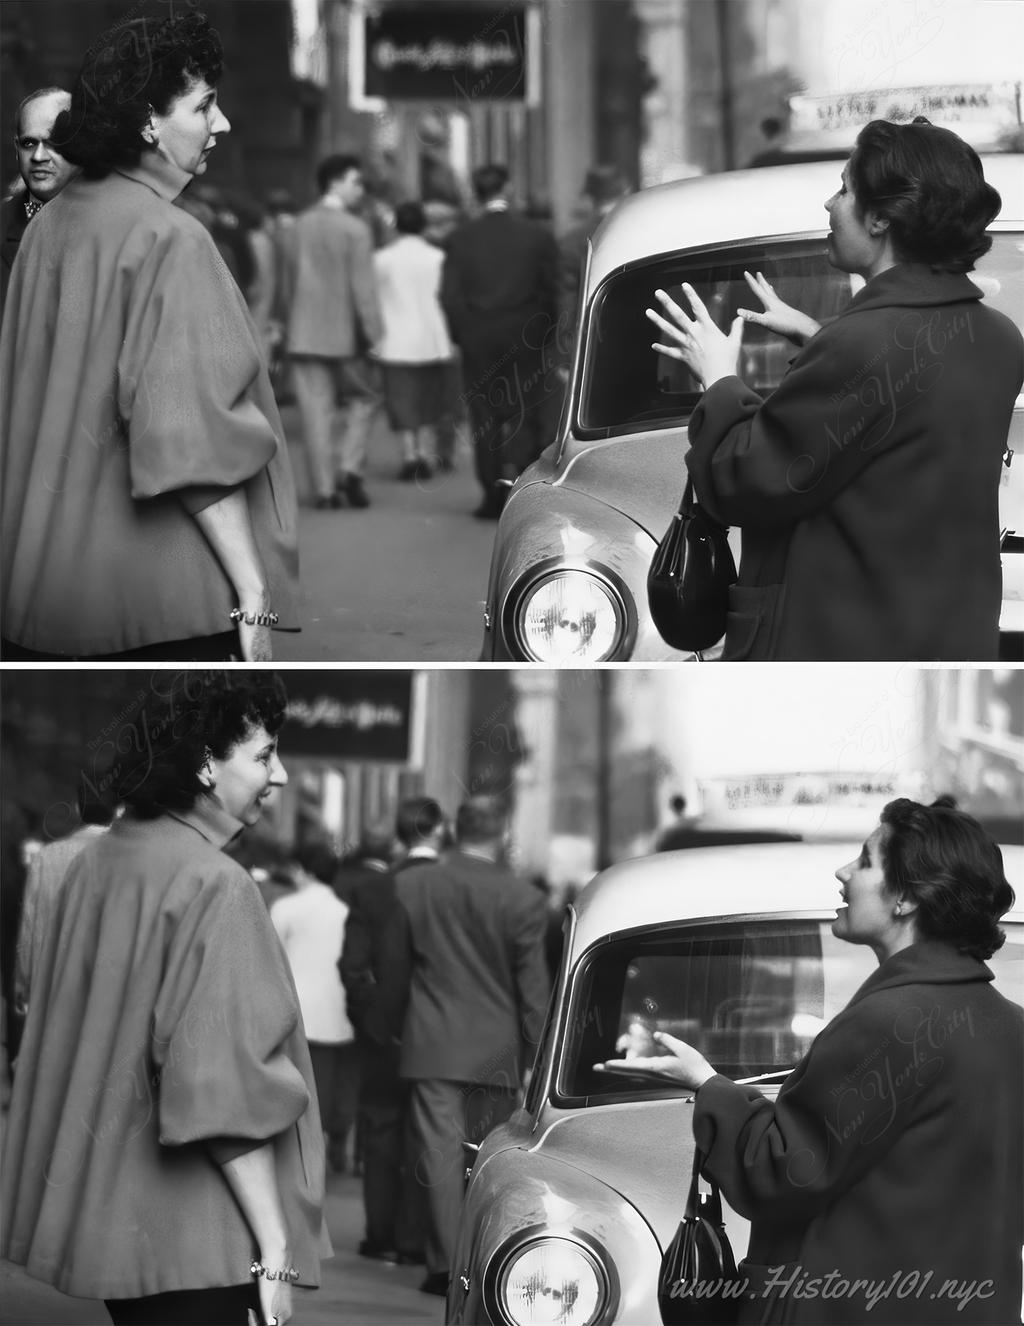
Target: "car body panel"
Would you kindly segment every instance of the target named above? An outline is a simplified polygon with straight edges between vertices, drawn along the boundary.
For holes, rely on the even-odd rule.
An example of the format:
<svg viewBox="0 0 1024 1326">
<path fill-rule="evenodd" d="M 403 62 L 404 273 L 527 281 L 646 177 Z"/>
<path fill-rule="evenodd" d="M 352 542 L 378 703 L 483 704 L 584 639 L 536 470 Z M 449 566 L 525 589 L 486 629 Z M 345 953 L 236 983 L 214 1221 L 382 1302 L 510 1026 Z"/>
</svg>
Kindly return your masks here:
<svg viewBox="0 0 1024 1326">
<path fill-rule="evenodd" d="M 555 439 L 541 458 L 519 478 L 500 520 L 493 552 L 481 657 L 488 660 L 518 660 L 524 657 L 517 640 L 502 637 L 502 610 L 537 566 L 562 556 L 566 541 L 597 563 L 618 567 L 637 623 L 629 648 L 613 657 L 641 661 L 681 661 L 694 656 L 668 648 L 657 633 L 647 607 L 646 576 L 655 548 L 668 527 L 684 491 L 689 410 L 649 428 L 639 423 L 598 439 L 578 423 L 592 334 L 589 328 L 597 297 L 607 283 L 640 264 L 733 248 L 805 239 L 825 245 L 828 220 L 822 204 L 836 189 L 842 165 L 835 160 L 735 172 L 676 182 L 641 191 L 621 201 L 595 231 L 588 254 L 570 382 Z M 1017 400 L 1007 445 L 1018 460 L 1001 471 L 1000 527 L 1019 536 L 1004 546 L 1004 599 L 1000 625 L 1004 634 L 1024 629 L 1024 399 Z M 1002 210 L 990 231 L 1023 235 L 1018 247 L 1024 250 L 1024 159 L 1020 154 L 984 155 L 985 176 L 1002 194 Z M 729 539 L 738 563 L 741 541 L 735 529 Z"/>
<path fill-rule="evenodd" d="M 860 842 L 770 843 L 677 851 L 621 863 L 597 876 L 569 908 L 562 961 L 527 1104 L 485 1139 L 473 1166 L 459 1228 L 448 1307 L 448 1323 L 506 1323 L 483 1288 L 512 1249 L 537 1236 L 571 1236 L 598 1250 L 615 1293 L 599 1324 L 659 1321 L 656 1292 L 661 1256 L 679 1224 L 693 1158 L 693 1092 L 671 1084 L 623 1088 L 623 1094 L 566 1102 L 555 1091 L 559 1068 L 581 1009 L 575 1003 L 587 964 L 618 939 L 722 919 L 832 918 L 840 898 L 834 871 L 860 853 Z M 1024 901 L 1024 846 L 1002 848 L 1007 878 Z M 726 1206 L 727 1229 L 737 1258 L 743 1254 L 750 1230 L 747 1221 Z M 864 978 L 875 966 L 873 955 L 861 946 L 839 946 L 863 964 Z M 769 1099 L 778 1094 L 781 1079 L 758 1084 Z M 1020 903 L 1006 921 L 1024 927 Z M 1003 988 L 1012 999 L 1022 992 Z"/>
</svg>

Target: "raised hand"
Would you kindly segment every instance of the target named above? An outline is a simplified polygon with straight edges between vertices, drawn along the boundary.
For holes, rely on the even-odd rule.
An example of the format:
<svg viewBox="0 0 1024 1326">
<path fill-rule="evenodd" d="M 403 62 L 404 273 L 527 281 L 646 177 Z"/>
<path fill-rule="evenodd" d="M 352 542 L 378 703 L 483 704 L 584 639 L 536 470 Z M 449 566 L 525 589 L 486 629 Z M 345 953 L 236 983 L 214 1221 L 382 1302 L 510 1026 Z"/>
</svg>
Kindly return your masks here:
<svg viewBox="0 0 1024 1326">
<path fill-rule="evenodd" d="M 684 283 L 682 287 L 695 316 L 691 317 L 662 289 L 654 291 L 665 316 L 650 307 L 645 312 L 646 316 L 664 335 L 663 341 L 653 343 L 652 349 L 685 364 L 706 389 L 719 379 L 737 375 L 744 320 L 735 317 L 728 336 L 720 330 L 692 286 Z"/>
<path fill-rule="evenodd" d="M 802 346 L 820 329 L 820 325 L 812 318 L 782 301 L 760 271 L 754 275 L 744 270 L 744 277 L 750 289 L 763 305 L 763 311 L 756 311 L 743 308 L 738 309 L 738 316 L 744 321 L 758 324 L 783 337 L 798 346 Z"/>
</svg>

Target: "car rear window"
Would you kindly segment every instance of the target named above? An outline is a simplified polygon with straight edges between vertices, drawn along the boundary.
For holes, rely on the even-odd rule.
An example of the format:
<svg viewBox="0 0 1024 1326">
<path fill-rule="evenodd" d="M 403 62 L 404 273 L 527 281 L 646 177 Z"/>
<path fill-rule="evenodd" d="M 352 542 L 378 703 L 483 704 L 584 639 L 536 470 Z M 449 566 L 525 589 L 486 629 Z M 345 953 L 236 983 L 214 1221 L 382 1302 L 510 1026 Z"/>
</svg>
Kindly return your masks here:
<svg viewBox="0 0 1024 1326">
<path fill-rule="evenodd" d="M 871 949 L 837 941 L 827 920 L 745 918 L 620 939 L 602 946 L 586 958 L 574 983 L 555 1094 L 565 1103 L 594 1103 L 594 1098 L 665 1092 L 665 1084 L 598 1073 L 593 1065 L 635 1053 L 652 1053 L 644 1044 L 652 1030 L 664 1031 L 697 1047 L 718 1071 L 737 1080 L 792 1067 L 805 1054 L 818 1031 L 841 1010 L 877 965 Z M 1007 943 L 990 962 L 999 986 L 1009 998 L 1019 999 L 1024 988 L 1024 926 L 1007 926 Z"/>
<path fill-rule="evenodd" d="M 863 281 L 828 266 L 821 236 L 726 248 L 681 256 L 667 256 L 635 266 L 610 278 L 598 292 L 586 323 L 587 349 L 582 390 L 574 427 L 581 438 L 609 437 L 642 429 L 680 424 L 700 399 L 700 384 L 680 362 L 651 350 L 658 331 L 645 317 L 645 308 L 660 308 L 653 293 L 660 287 L 685 308 L 689 307 L 681 289 L 683 281 L 693 286 L 722 330 L 728 330 L 739 308 L 760 308 L 743 277 L 744 270 L 763 273 L 782 299 L 824 324 L 838 316 Z M 972 275 L 990 303 L 1021 324 L 1024 307 L 1024 241 L 1018 232 L 993 234 L 993 246 Z M 741 377 L 761 395 L 776 388 L 797 351 L 791 344 L 755 324 L 745 324 Z"/>
</svg>

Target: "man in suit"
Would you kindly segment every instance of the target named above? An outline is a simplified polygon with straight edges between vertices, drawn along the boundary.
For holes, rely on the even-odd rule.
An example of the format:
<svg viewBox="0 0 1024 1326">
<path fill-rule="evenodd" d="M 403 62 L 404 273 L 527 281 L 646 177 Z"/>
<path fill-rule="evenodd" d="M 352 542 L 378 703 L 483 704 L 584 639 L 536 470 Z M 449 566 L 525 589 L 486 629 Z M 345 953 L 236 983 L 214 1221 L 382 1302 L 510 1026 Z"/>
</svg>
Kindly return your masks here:
<svg viewBox="0 0 1024 1326">
<path fill-rule="evenodd" d="M 507 192 L 508 172 L 504 166 L 490 163 L 474 172 L 473 183 L 482 213 L 450 235 L 442 282 L 441 298 L 453 339 L 462 352 L 463 392 L 472 428 L 477 477 L 483 489 L 483 502 L 474 514 L 489 520 L 500 515 L 509 484 L 539 456 L 547 441 L 541 429 L 545 396 L 560 389 L 556 349 L 558 245 L 549 230 L 512 212 Z"/>
<path fill-rule="evenodd" d="M 338 154 L 323 161 L 317 171 L 321 199 L 300 215 L 284 233 L 288 352 L 292 367 L 292 382 L 301 416 L 315 506 L 320 509 L 337 508 L 346 497 L 352 508 L 369 505 L 362 478 L 369 431 L 378 401 L 375 367 L 366 362 L 382 338 L 383 329 L 374 274 L 372 233 L 367 223 L 354 214 L 365 192 L 359 158 Z M 340 437 L 334 436 L 334 413 L 339 397 L 346 403 L 348 417 Z"/>
<path fill-rule="evenodd" d="M 32 93 L 19 105 L 16 121 L 17 128 L 15 140 L 20 177 L 26 188 L 3 201 L 0 210 L 0 312 L 5 301 L 10 273 L 24 232 L 37 211 L 60 192 L 79 170 L 53 149 L 49 141 L 57 116 L 70 106 L 70 93 L 58 88 L 46 87 Z"/>
<path fill-rule="evenodd" d="M 540 1037 L 549 989 L 544 950 L 546 911 L 543 896 L 502 864 L 506 839 L 506 814 L 496 798 L 474 796 L 458 809 L 456 824 L 457 847 L 436 865 L 411 866 L 396 877 L 396 894 L 407 915 L 413 965 L 409 1002 L 402 1035 L 400 1073 L 412 1083 L 412 1130 L 417 1152 L 416 1177 L 426 1196 L 426 1278 L 420 1288 L 426 1293 L 446 1293 L 463 1188 L 463 1139 L 476 1142 L 513 1113 L 524 1074 L 530 1066 Z"/>
<path fill-rule="evenodd" d="M 405 1153 L 409 1087 L 398 1077 L 399 1045 L 410 983 L 410 946 L 407 915 L 396 899 L 395 880 L 389 864 L 393 834 L 380 825 L 363 834 L 361 862 L 345 872 L 352 885 L 346 892 L 350 907 L 339 969 L 346 992 L 348 1013 L 355 1030 L 359 1067 L 358 1129 L 363 1169 L 363 1192 L 366 1233 L 357 1250 L 363 1257 L 391 1263 L 421 1262 L 421 1232 L 416 1203 L 410 1199 L 411 1182 Z"/>
</svg>

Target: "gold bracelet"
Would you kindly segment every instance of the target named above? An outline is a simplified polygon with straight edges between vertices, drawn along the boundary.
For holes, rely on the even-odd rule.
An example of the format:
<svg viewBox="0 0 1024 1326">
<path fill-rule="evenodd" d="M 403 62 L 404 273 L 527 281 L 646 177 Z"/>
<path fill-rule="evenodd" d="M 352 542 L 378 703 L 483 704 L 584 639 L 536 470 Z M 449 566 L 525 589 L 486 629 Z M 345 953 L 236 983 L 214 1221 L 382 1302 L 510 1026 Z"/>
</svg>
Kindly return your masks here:
<svg viewBox="0 0 1024 1326">
<path fill-rule="evenodd" d="M 245 613 L 238 607 L 229 612 L 229 619 L 239 625 L 243 620 L 247 625 L 272 626 L 278 625 L 279 615 L 274 612 Z"/>
<path fill-rule="evenodd" d="M 293 1266 L 274 1271 L 269 1269 L 256 1259 L 250 1265 L 250 1273 L 257 1277 L 262 1276 L 269 1281 L 288 1280 L 294 1282 L 299 1280 L 299 1273 Z"/>
</svg>

